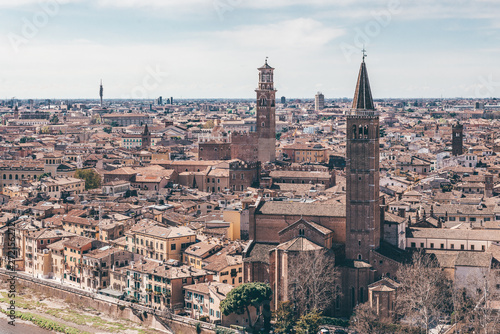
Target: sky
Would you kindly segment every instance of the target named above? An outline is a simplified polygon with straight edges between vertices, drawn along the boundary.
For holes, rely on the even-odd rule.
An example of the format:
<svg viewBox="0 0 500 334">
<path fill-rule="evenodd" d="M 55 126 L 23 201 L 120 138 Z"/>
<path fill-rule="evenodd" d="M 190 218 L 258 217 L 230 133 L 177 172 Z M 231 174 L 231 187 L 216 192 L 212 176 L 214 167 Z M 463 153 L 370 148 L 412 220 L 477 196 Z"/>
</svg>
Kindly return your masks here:
<svg viewBox="0 0 500 334">
<path fill-rule="evenodd" d="M 278 97 L 297 98 L 312 98 L 319 90 L 328 98 L 352 97 L 364 47 L 367 54 L 366 61 L 374 98 L 477 98 L 500 97 L 500 1 L 496 0 L 14 0 L 0 0 L 0 99 L 57 98 L 67 99 L 98 98 L 100 80 L 103 80 L 105 98 L 155 98 L 159 96 L 179 98 L 254 98 L 258 79 L 258 69 L 266 59 L 275 69 L 275 83 Z"/>
</svg>

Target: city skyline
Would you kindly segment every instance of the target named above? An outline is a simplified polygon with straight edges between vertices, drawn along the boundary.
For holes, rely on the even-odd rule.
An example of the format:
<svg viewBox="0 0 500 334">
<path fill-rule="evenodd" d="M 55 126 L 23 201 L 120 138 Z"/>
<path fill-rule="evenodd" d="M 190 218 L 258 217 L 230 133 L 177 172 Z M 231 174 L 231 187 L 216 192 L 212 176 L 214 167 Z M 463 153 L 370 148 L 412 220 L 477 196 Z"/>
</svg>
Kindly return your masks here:
<svg viewBox="0 0 500 334">
<path fill-rule="evenodd" d="M 500 92 L 500 71 L 495 71 L 495 56 L 498 52 L 499 25 L 495 22 L 500 6 L 493 1 L 458 1 L 442 1 L 438 4 L 423 1 L 417 5 L 407 1 L 359 1 L 345 0 L 331 4 L 327 1 L 242 1 L 236 0 L 192 1 L 95 1 L 49 0 L 40 2 L 25 0 L 14 3 L 0 0 L 1 18 L 0 35 L 6 48 L 0 59 L 4 69 L 0 73 L 0 98 L 37 99 L 49 98 L 72 99 L 98 99 L 101 77 L 105 88 L 104 99 L 137 98 L 154 99 L 161 95 L 181 98 L 252 98 L 255 87 L 255 68 L 261 65 L 266 57 L 276 70 L 275 82 L 280 96 L 312 99 L 317 91 L 322 91 L 326 99 L 351 97 L 362 48 L 366 45 L 374 79 L 375 95 L 380 98 L 475 98 L 498 97 Z"/>
</svg>

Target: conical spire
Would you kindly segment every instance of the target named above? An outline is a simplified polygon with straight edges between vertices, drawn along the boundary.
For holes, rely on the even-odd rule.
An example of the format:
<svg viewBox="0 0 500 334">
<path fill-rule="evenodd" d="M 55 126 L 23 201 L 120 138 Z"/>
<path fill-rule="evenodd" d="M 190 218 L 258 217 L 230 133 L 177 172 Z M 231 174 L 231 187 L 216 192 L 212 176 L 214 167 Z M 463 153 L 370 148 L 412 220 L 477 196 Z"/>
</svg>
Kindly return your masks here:
<svg viewBox="0 0 500 334">
<path fill-rule="evenodd" d="M 358 78 L 355 94 L 354 96 L 352 108 L 356 110 L 375 110 L 373 101 L 366 67 L 364 59 L 366 55 L 363 55 L 363 61 L 362 61 L 359 73 Z"/>
</svg>

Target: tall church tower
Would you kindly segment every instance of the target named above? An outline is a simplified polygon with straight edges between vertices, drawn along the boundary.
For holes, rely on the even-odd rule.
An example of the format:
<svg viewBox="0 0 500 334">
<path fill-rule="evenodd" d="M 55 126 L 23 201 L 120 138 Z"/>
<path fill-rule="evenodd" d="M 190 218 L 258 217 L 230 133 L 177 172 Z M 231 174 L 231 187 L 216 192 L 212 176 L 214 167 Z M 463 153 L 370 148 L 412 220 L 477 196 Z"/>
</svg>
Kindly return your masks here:
<svg viewBox="0 0 500 334">
<path fill-rule="evenodd" d="M 141 149 L 144 150 L 149 150 L 151 146 L 151 134 L 148 128 L 148 126 L 146 123 L 144 130 L 144 131 L 142 134 L 142 138 Z"/>
<path fill-rule="evenodd" d="M 452 127 L 452 154 L 455 156 L 462 155 L 463 153 L 463 125 L 458 122 L 454 125 Z"/>
<path fill-rule="evenodd" d="M 381 235 L 379 197 L 379 119 L 374 107 L 364 56 L 360 67 L 356 89 L 351 112 L 347 116 L 346 177 L 346 259 L 355 260 L 370 261 L 370 251 L 379 248 Z"/>
<path fill-rule="evenodd" d="M 101 78 L 100 89 L 99 93 L 100 97 L 100 106 L 102 110 L 103 107 L 103 89 L 102 80 Z"/>
<path fill-rule="evenodd" d="M 273 74 L 274 68 L 268 65 L 266 57 L 266 62 L 262 67 L 258 68 L 259 72 L 259 85 L 256 90 L 257 96 L 257 101 L 256 130 L 258 150 L 258 160 L 262 163 L 275 161 L 276 157 L 276 150 L 275 146 L 276 142 L 275 105 L 275 100 L 276 90 L 274 89 Z"/>
</svg>

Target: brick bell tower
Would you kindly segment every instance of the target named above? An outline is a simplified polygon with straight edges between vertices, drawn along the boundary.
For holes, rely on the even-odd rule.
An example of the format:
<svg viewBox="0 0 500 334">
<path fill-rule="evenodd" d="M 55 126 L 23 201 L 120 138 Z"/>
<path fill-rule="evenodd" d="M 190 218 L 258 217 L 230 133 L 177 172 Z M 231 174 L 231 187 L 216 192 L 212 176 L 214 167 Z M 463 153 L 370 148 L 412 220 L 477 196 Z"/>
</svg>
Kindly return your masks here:
<svg viewBox="0 0 500 334">
<path fill-rule="evenodd" d="M 463 125 L 458 122 L 454 125 L 452 125 L 452 154 L 455 156 L 462 155 L 463 153 Z"/>
<path fill-rule="evenodd" d="M 346 116 L 347 120 L 346 138 L 346 226 L 345 262 L 342 266 L 342 312 L 344 316 L 349 316 L 357 304 L 366 302 L 368 298 L 368 285 L 374 282 L 377 270 L 373 266 L 374 251 L 380 247 L 381 232 L 379 198 L 379 118 L 374 107 L 365 61 L 365 55 L 363 49 L 363 60 L 360 67 L 352 109 Z"/>
<path fill-rule="evenodd" d="M 352 109 L 347 118 L 346 177 L 346 228 L 347 232 L 346 241 L 346 255 L 347 259 L 369 261 L 369 251 L 379 248 L 381 236 L 379 198 L 379 117 L 375 111 L 364 56 L 360 69 Z"/>
<path fill-rule="evenodd" d="M 275 146 L 276 142 L 275 105 L 275 100 L 276 90 L 274 88 L 274 82 L 273 74 L 274 68 L 268 65 L 266 56 L 265 64 L 259 68 L 259 82 L 257 90 L 256 88 L 257 98 L 256 129 L 258 152 L 258 159 L 261 163 L 272 162 L 276 160 L 276 150 Z"/>
</svg>

